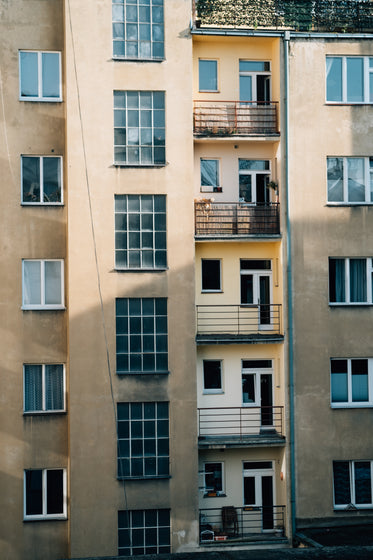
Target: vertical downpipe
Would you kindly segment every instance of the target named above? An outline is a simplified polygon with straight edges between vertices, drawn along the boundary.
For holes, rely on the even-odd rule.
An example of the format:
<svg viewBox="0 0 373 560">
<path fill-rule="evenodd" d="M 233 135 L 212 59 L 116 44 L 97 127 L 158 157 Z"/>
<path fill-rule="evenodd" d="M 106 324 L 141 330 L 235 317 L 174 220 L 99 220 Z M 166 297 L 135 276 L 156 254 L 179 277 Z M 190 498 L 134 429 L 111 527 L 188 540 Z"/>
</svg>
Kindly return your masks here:
<svg viewBox="0 0 373 560">
<path fill-rule="evenodd" d="M 287 266 L 287 293 L 288 315 L 288 356 L 289 378 L 289 417 L 290 439 L 289 443 L 290 447 L 290 475 L 291 483 L 290 487 L 291 499 L 291 519 L 292 537 L 294 537 L 296 530 L 296 502 L 295 498 L 296 492 L 295 459 L 294 394 L 293 346 L 293 310 L 292 303 L 293 299 L 292 284 L 292 253 L 291 242 L 292 236 L 290 214 L 289 175 L 289 55 L 290 31 L 285 31 L 283 36 L 284 56 L 284 81 L 285 93 L 284 100 L 285 122 L 285 181 L 286 203 L 286 227 L 287 231 L 286 238 Z"/>
</svg>

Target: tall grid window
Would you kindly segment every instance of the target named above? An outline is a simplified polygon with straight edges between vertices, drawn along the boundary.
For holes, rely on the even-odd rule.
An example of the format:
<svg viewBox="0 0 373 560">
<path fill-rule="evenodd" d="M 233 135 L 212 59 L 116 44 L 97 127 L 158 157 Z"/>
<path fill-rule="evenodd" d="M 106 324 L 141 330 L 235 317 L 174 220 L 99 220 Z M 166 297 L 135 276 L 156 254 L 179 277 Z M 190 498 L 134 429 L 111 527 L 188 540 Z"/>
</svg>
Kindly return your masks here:
<svg viewBox="0 0 373 560">
<path fill-rule="evenodd" d="M 168 341 L 167 318 L 167 298 L 117 298 L 116 303 L 116 342 L 117 374 L 168 373 Z"/>
<path fill-rule="evenodd" d="M 165 94 L 161 91 L 114 91 L 114 162 L 120 165 L 148 166 L 165 164 Z"/>
<path fill-rule="evenodd" d="M 170 509 L 149 509 L 143 510 L 118 511 L 118 556 L 167 553 L 171 552 L 170 541 Z"/>
<path fill-rule="evenodd" d="M 113 0 L 112 9 L 113 7 L 113 58 L 152 60 L 162 60 L 164 57 L 164 23 L 163 0 Z"/>
<path fill-rule="evenodd" d="M 120 269 L 165 269 L 167 265 L 166 238 L 166 197 L 162 195 L 115 195 L 115 268 Z"/>
<path fill-rule="evenodd" d="M 151 478 L 168 477 L 169 473 L 169 409 L 168 402 L 148 402 L 144 403 L 117 403 L 118 436 L 118 478 Z"/>
<path fill-rule="evenodd" d="M 64 368 L 63 364 L 53 364 L 49 365 L 39 364 L 24 364 L 24 413 L 49 412 L 59 412 L 64 411 L 65 407 L 64 388 Z"/>
</svg>

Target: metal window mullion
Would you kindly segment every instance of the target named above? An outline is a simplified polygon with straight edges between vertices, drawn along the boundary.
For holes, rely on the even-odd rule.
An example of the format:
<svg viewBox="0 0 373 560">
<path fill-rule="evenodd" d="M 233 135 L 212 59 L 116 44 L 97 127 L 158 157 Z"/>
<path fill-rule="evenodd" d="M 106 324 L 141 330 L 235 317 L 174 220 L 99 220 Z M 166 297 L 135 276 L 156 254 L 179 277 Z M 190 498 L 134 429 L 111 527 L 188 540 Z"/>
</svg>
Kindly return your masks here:
<svg viewBox="0 0 373 560">
<path fill-rule="evenodd" d="M 342 58 L 342 102 L 347 102 L 347 57 L 345 56 L 343 57 Z"/>
</svg>

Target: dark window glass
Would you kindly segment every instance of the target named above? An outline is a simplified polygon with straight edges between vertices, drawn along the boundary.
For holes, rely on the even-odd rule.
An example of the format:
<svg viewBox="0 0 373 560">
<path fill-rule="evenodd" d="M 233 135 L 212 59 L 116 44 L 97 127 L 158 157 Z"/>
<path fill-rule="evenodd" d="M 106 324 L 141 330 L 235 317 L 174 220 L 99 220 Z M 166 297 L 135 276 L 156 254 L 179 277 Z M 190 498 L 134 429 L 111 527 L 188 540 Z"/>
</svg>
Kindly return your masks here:
<svg viewBox="0 0 373 560">
<path fill-rule="evenodd" d="M 351 501 L 350 475 L 349 462 L 347 461 L 334 461 L 333 464 L 334 492 L 334 499 L 335 505 L 348 505 Z"/>
<path fill-rule="evenodd" d="M 209 390 L 217 389 L 215 390 L 222 389 L 221 370 L 221 360 L 204 360 L 203 364 L 204 382 L 204 389 Z"/>
<path fill-rule="evenodd" d="M 211 291 L 217 291 L 221 289 L 221 275 L 220 260 L 207 259 L 202 259 L 202 290 Z"/>
</svg>

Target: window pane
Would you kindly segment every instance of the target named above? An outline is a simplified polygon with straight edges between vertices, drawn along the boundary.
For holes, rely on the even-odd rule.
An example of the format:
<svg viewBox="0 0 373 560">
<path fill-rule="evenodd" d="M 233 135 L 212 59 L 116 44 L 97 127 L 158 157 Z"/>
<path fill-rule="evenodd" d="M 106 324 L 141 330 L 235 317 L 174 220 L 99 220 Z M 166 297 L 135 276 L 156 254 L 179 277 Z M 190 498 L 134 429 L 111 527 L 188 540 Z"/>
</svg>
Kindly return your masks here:
<svg viewBox="0 0 373 560">
<path fill-rule="evenodd" d="M 334 102 L 342 101 L 342 57 L 326 57 L 326 72 L 327 76 L 326 81 L 326 97 L 327 101 L 336 101 Z"/>
<path fill-rule="evenodd" d="M 364 359 L 352 359 L 351 362 L 351 369 L 352 399 L 353 402 L 366 402 L 369 400 L 368 389 L 368 360 Z"/>
<path fill-rule="evenodd" d="M 43 202 L 61 202 L 61 159 L 56 157 L 44 157 L 43 160 Z"/>
<path fill-rule="evenodd" d="M 26 492 L 26 515 L 40 515 L 43 513 L 42 494 L 42 470 L 29 470 L 25 472 Z"/>
<path fill-rule="evenodd" d="M 63 513 L 63 472 L 62 468 L 57 470 L 47 470 L 47 513 L 50 514 L 59 514 Z"/>
<path fill-rule="evenodd" d="M 214 389 L 218 390 L 222 388 L 221 377 L 221 364 L 220 360 L 204 360 L 203 364 L 204 384 L 204 389 L 207 390 L 214 390 Z"/>
<path fill-rule="evenodd" d="M 333 464 L 334 492 L 334 501 L 335 505 L 347 505 L 351 503 L 350 478 L 349 461 L 334 461 Z"/>
<path fill-rule="evenodd" d="M 32 411 L 40 411 L 43 409 L 42 390 L 42 365 L 24 365 L 24 408 L 25 412 Z"/>
<path fill-rule="evenodd" d="M 332 402 L 336 403 L 339 402 L 348 402 L 348 387 L 347 372 L 345 373 L 332 373 L 331 378 L 331 384 Z"/>
<path fill-rule="evenodd" d="M 38 53 L 34 52 L 21 52 L 20 55 L 21 92 L 21 96 L 32 97 L 38 97 Z"/>
<path fill-rule="evenodd" d="M 201 186 L 206 186 L 215 187 L 219 186 L 219 160 L 213 160 L 201 159 Z"/>
<path fill-rule="evenodd" d="M 366 266 L 366 259 L 350 259 L 350 302 L 367 302 L 367 289 Z"/>
<path fill-rule="evenodd" d="M 352 102 L 360 102 L 364 101 L 364 58 L 353 57 L 355 58 L 347 58 L 347 101 Z"/>
<path fill-rule="evenodd" d="M 343 158 L 327 158 L 327 170 L 328 192 L 328 202 L 341 202 L 344 200 L 343 183 Z"/>
<path fill-rule="evenodd" d="M 214 291 L 222 289 L 221 288 L 220 260 L 207 259 L 202 259 L 202 290 Z"/>
<path fill-rule="evenodd" d="M 45 380 L 46 402 L 46 410 L 64 410 L 64 395 L 63 372 L 63 365 L 45 365 Z"/>
<path fill-rule="evenodd" d="M 30 157 L 22 157 L 22 187 L 23 195 L 22 202 L 33 202 L 35 203 L 40 202 L 40 157 Z"/>
<path fill-rule="evenodd" d="M 205 491 L 220 492 L 222 491 L 222 463 L 207 463 L 204 465 L 205 475 Z"/>
<path fill-rule="evenodd" d="M 369 461 L 365 461 L 363 462 L 354 462 L 355 486 L 355 500 L 356 504 L 372 504 L 371 477 L 371 465 Z"/>
<path fill-rule="evenodd" d="M 345 259 L 329 259 L 329 298 L 330 302 L 346 302 L 345 289 Z"/>
<path fill-rule="evenodd" d="M 365 202 L 365 162 L 363 158 L 347 158 L 348 180 L 348 197 L 349 201 L 354 202 Z"/>
<path fill-rule="evenodd" d="M 45 304 L 49 305 L 56 304 L 62 304 L 61 297 L 61 261 L 45 261 Z"/>
<path fill-rule="evenodd" d="M 42 53 L 42 84 L 43 92 L 42 90 L 43 97 L 60 98 L 60 77 L 59 64 L 60 58 L 59 53 Z"/>
<path fill-rule="evenodd" d="M 199 60 L 199 91 L 217 91 L 217 60 Z"/>
<path fill-rule="evenodd" d="M 247 404 L 248 403 L 255 403 L 256 399 L 255 394 L 255 374 L 243 374 L 242 377 L 242 393 L 243 403 Z"/>
<path fill-rule="evenodd" d="M 240 60 L 239 63 L 239 71 L 242 72 L 258 72 L 269 71 L 270 69 L 270 62 L 258 61 Z"/>
<path fill-rule="evenodd" d="M 24 305 L 41 305 L 41 265 L 40 261 L 23 261 L 24 273 L 23 300 Z"/>
</svg>

